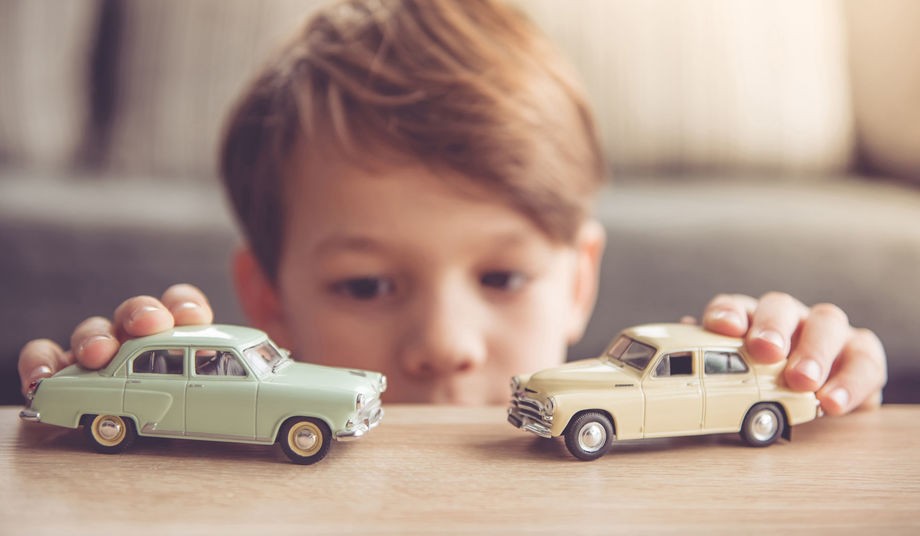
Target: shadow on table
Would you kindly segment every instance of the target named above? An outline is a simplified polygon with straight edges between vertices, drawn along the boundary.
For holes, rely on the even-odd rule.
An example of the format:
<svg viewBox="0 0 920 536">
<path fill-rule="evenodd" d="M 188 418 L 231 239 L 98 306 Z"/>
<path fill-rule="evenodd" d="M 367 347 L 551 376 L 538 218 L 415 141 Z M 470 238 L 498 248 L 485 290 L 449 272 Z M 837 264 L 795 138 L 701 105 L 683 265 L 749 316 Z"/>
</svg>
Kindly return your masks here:
<svg viewBox="0 0 920 536">
<path fill-rule="evenodd" d="M 716 434 L 711 435 L 614 441 L 605 456 L 642 456 L 657 453 L 687 449 L 736 448 L 750 449 L 737 434 Z M 498 461 L 505 460 L 510 456 L 519 458 L 526 455 L 532 459 L 539 459 L 548 461 L 575 462 L 581 461 L 570 454 L 566 448 L 564 437 L 550 439 L 532 436 L 526 437 L 505 438 L 498 440 L 485 442 L 470 446 L 479 454 Z"/>
<path fill-rule="evenodd" d="M 24 423 L 20 426 L 16 442 L 20 448 L 31 453 L 52 454 L 56 452 L 63 454 L 82 453 L 88 456 L 135 456 L 139 457 L 204 459 L 233 462 L 244 461 L 250 463 L 291 464 L 277 445 L 261 445 L 226 442 L 148 437 L 138 437 L 132 445 L 123 453 L 114 455 L 97 453 L 84 436 L 82 428 L 72 429 L 37 423 Z"/>
</svg>

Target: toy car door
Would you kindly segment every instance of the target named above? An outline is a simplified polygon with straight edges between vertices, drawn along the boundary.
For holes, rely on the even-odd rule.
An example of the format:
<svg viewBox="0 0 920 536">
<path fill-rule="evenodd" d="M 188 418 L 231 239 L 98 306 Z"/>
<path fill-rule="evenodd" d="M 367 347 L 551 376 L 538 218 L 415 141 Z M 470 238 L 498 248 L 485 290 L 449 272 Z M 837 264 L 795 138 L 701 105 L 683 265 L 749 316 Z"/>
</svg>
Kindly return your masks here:
<svg viewBox="0 0 920 536">
<path fill-rule="evenodd" d="M 186 349 L 181 347 L 159 347 L 157 348 L 146 348 L 127 360 L 127 379 L 125 384 L 124 403 L 125 414 L 137 416 L 138 431 L 143 435 L 183 435 L 185 430 L 186 353 Z"/>
<path fill-rule="evenodd" d="M 231 348 L 210 348 L 192 347 L 190 358 L 192 368 L 186 393 L 186 423 L 187 435 L 206 438 L 221 439 L 253 440 L 255 435 L 256 398 L 259 380 L 249 369 L 241 357 Z"/>
<path fill-rule="evenodd" d="M 699 433 L 702 419 L 702 398 L 697 359 L 698 350 L 690 349 L 669 352 L 661 355 L 650 364 L 642 385 L 645 398 L 645 429 L 644 433 L 645 437 L 694 434 Z"/>
</svg>

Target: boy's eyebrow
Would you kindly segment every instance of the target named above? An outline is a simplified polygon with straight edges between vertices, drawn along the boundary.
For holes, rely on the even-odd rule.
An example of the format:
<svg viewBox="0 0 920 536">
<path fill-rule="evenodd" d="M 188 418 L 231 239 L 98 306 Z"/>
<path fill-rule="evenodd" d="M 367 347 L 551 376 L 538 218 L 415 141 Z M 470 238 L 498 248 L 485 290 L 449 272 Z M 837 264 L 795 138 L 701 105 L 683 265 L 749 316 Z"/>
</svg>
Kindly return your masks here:
<svg viewBox="0 0 920 536">
<path fill-rule="evenodd" d="M 368 236 L 341 234 L 335 233 L 321 240 L 314 249 L 314 254 L 323 254 L 335 250 L 375 251 L 380 251 L 386 249 L 382 243 Z"/>
<path fill-rule="evenodd" d="M 313 249 L 313 254 L 318 256 L 341 250 L 364 252 L 383 252 L 391 249 L 385 242 L 370 236 L 358 234 L 333 233 L 319 241 Z M 533 243 L 530 233 L 518 230 L 503 230 L 488 238 L 489 250 L 500 251 L 529 245 Z"/>
</svg>

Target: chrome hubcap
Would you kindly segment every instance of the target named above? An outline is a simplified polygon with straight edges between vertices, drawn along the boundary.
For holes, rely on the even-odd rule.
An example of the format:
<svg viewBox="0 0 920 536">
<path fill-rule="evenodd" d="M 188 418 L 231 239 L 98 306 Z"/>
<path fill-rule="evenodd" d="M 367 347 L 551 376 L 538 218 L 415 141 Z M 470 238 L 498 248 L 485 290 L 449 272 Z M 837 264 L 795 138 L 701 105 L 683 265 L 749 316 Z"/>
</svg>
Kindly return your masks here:
<svg viewBox="0 0 920 536">
<path fill-rule="evenodd" d="M 754 416 L 752 427 L 752 434 L 755 439 L 759 441 L 766 441 L 773 437 L 778 427 L 778 422 L 774 413 L 769 410 L 762 410 Z"/>
<path fill-rule="evenodd" d="M 578 444 L 581 449 L 586 452 L 597 452 L 605 444 L 607 436 L 605 428 L 599 423 L 595 422 L 591 422 L 582 427 L 578 435 Z"/>
<path fill-rule="evenodd" d="M 315 445 L 317 441 L 317 436 L 311 431 L 307 429 L 302 429 L 297 431 L 294 438 L 295 445 L 300 449 L 307 451 L 312 449 Z"/>
<path fill-rule="evenodd" d="M 99 435 L 106 440 L 111 441 L 119 436 L 122 428 L 121 423 L 111 419 L 106 419 L 99 423 L 98 430 Z"/>
</svg>

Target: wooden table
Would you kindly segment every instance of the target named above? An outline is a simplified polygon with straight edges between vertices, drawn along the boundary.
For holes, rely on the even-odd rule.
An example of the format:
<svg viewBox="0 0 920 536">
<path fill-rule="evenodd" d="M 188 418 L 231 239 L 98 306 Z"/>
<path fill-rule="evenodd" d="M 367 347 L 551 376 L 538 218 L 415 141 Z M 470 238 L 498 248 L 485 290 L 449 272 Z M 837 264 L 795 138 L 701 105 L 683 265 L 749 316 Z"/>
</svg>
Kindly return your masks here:
<svg viewBox="0 0 920 536">
<path fill-rule="evenodd" d="M 507 425 L 504 408 L 389 406 L 382 425 L 359 442 L 334 444 L 327 458 L 315 466 L 291 465 L 277 447 L 142 438 L 125 454 L 110 456 L 90 452 L 80 432 L 41 424 L 18 422 L 18 407 L 0 407 L 0 534 L 175 534 L 230 533 L 253 535 L 336 533 L 407 534 L 472 533 L 476 534 L 683 533 L 920 534 L 920 406 L 886 406 L 880 411 L 823 419 L 794 428 L 793 439 L 762 450 L 746 447 L 736 435 L 621 442 L 597 462 L 578 462 L 568 454 L 561 440 L 543 440 Z"/>
</svg>

